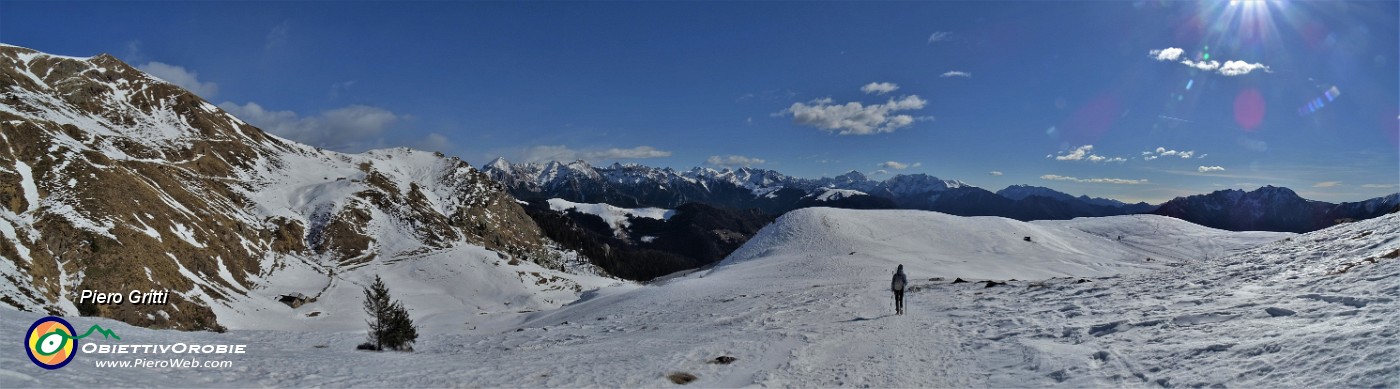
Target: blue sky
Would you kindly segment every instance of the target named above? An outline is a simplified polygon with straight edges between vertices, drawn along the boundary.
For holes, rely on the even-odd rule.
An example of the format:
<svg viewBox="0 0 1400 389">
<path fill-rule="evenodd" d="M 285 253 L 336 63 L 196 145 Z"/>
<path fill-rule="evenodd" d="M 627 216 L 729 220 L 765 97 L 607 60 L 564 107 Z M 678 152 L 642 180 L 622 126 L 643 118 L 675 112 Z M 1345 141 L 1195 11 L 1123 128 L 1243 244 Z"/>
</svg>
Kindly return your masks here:
<svg viewBox="0 0 1400 389">
<path fill-rule="evenodd" d="M 1047 186 L 1064 192 L 1151 202 L 1228 188 L 1291 187 L 1308 199 L 1351 202 L 1400 191 L 1400 68 L 1397 2 L 828 2 L 504 3 L 462 2 L 166 2 L 94 3 L 1 1 L 0 42 L 76 57 L 107 53 L 185 87 L 266 130 L 303 142 L 346 152 L 403 145 L 445 152 L 479 165 L 499 155 L 514 162 L 582 158 L 599 165 L 618 161 L 679 168 L 750 165 L 808 178 L 857 170 L 878 178 L 901 173 L 925 173 L 996 190 L 1013 183 Z"/>
</svg>

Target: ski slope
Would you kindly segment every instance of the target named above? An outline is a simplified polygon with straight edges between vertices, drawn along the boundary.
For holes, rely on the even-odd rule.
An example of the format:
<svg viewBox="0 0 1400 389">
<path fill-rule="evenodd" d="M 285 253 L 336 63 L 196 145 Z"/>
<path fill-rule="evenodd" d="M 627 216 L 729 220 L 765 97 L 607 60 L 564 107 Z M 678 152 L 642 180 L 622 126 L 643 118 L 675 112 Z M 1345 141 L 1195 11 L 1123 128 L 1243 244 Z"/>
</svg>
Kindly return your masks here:
<svg viewBox="0 0 1400 389">
<path fill-rule="evenodd" d="M 126 342 L 248 343 L 248 354 L 231 357 L 234 367 L 222 369 L 97 369 L 92 361 L 119 356 L 83 355 L 60 371 L 44 371 L 25 361 L 16 341 L 0 354 L 0 386 L 271 386 L 674 387 L 665 375 L 680 371 L 696 375 L 696 387 L 1041 387 L 1241 386 L 1246 387 L 1367 387 L 1400 385 L 1400 320 L 1394 314 L 1400 306 L 1400 213 L 1301 235 L 1222 232 L 1146 215 L 1024 224 L 995 218 L 964 218 L 914 211 L 851 211 L 814 208 L 788 213 L 716 268 L 657 284 L 608 287 L 585 293 L 582 299 L 556 310 L 495 316 L 468 329 L 426 328 L 414 353 L 353 352 L 363 331 L 233 331 L 223 334 L 145 330 L 106 319 L 71 318 L 77 328 L 97 323 L 114 328 Z M 895 263 L 904 263 L 911 280 L 907 316 L 893 316 L 887 281 Z M 0 314 L 0 336 L 15 340 L 39 314 Z M 948 282 L 952 278 L 1018 280 L 1003 286 Z M 728 365 L 706 363 L 722 354 L 738 358 Z"/>
</svg>

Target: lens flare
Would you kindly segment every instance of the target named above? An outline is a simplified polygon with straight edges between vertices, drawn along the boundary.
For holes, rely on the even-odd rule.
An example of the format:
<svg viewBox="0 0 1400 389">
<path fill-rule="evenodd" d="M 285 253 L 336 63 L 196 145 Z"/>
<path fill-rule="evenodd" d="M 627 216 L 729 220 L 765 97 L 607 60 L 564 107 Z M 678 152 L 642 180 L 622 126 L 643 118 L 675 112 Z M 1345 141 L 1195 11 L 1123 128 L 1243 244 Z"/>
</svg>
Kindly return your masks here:
<svg viewBox="0 0 1400 389">
<path fill-rule="evenodd" d="M 1239 93 L 1234 100 L 1234 117 L 1237 124 L 1247 131 L 1254 131 L 1262 122 L 1266 109 L 1266 105 L 1262 97 L 1256 89 L 1248 88 Z"/>
<path fill-rule="evenodd" d="M 1281 36 L 1275 18 L 1289 12 L 1288 4 L 1278 1 L 1264 1 L 1232 1 L 1228 2 L 1210 1 L 1202 1 L 1198 3 L 1198 20 L 1206 35 L 1207 42 L 1214 46 L 1219 46 L 1227 52 L 1238 53 L 1247 50 L 1253 50 L 1264 44 L 1278 44 Z M 1209 61 L 1210 54 L 1202 54 L 1202 60 Z"/>
<path fill-rule="evenodd" d="M 1298 114 L 1301 116 L 1309 115 L 1318 111 L 1336 99 L 1341 94 L 1339 89 L 1335 85 L 1323 92 L 1323 95 L 1316 98 L 1301 106 L 1298 110 Z"/>
</svg>

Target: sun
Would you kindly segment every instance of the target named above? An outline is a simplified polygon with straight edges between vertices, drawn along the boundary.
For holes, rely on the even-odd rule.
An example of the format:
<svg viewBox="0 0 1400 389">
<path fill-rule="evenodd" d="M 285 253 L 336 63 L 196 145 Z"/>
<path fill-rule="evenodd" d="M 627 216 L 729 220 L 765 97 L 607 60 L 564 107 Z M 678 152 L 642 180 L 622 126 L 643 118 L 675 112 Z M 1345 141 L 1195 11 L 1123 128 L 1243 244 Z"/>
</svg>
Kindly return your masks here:
<svg viewBox="0 0 1400 389">
<path fill-rule="evenodd" d="M 1275 11 L 1281 12 L 1287 4 L 1277 1 L 1255 0 L 1232 0 L 1225 3 L 1214 2 L 1202 3 L 1203 20 L 1208 20 L 1211 32 L 1220 34 L 1227 42 L 1232 40 L 1245 44 L 1261 44 L 1277 39 L 1279 35 L 1275 20 Z"/>
</svg>

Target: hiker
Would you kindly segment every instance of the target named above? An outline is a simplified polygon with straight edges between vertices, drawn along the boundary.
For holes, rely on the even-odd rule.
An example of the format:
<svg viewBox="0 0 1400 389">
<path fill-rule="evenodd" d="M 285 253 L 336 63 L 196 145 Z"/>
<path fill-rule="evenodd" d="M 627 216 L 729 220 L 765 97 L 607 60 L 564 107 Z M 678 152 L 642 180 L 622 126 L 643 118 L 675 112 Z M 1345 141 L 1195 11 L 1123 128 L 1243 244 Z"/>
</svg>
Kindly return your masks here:
<svg viewBox="0 0 1400 389">
<path fill-rule="evenodd" d="M 905 287 L 907 283 L 906 277 L 903 271 L 903 264 L 898 265 L 897 269 L 893 276 L 891 285 L 895 300 L 896 312 L 897 315 L 902 315 L 904 312 L 904 304 L 903 300 Z"/>
</svg>

